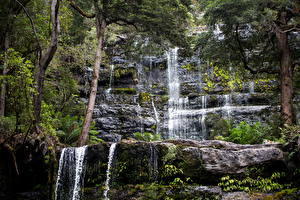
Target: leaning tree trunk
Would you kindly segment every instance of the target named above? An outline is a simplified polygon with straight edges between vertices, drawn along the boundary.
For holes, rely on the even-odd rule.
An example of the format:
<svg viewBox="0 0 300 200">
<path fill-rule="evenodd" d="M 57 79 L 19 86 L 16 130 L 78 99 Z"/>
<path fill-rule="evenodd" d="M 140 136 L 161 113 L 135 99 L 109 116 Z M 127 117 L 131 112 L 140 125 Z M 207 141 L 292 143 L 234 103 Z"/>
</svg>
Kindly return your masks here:
<svg viewBox="0 0 300 200">
<path fill-rule="evenodd" d="M 51 7 L 51 21 L 52 25 L 51 40 L 47 50 L 45 54 L 44 54 L 40 57 L 35 76 L 36 86 L 37 90 L 37 94 L 35 95 L 33 100 L 34 104 L 34 124 L 37 129 L 37 127 L 41 119 L 40 114 L 41 116 L 41 110 L 42 94 L 44 82 L 45 74 L 48 67 L 57 49 L 58 38 L 59 30 L 59 21 L 58 17 L 59 5 L 59 1 L 61 0 L 52 0 Z"/>
<path fill-rule="evenodd" d="M 102 16 L 96 16 L 97 39 L 97 45 L 95 61 L 93 72 L 93 75 L 91 83 L 89 98 L 87 107 L 84 121 L 80 136 L 78 140 L 78 146 L 82 146 L 85 145 L 88 138 L 88 134 L 90 125 L 92 118 L 93 111 L 95 103 L 98 82 L 99 72 L 102 56 L 101 58 L 103 40 L 106 27 L 106 23 Z"/>
<path fill-rule="evenodd" d="M 278 41 L 278 45 L 280 52 L 280 74 L 281 106 L 281 113 L 284 125 L 285 124 L 291 124 L 294 122 L 293 117 L 293 92 L 292 71 L 292 59 L 290 49 L 288 43 L 288 33 L 287 33 L 283 31 L 278 27 L 276 29 L 276 37 Z M 286 12 L 281 12 L 280 17 L 280 21 L 283 25 L 287 23 Z"/>
</svg>

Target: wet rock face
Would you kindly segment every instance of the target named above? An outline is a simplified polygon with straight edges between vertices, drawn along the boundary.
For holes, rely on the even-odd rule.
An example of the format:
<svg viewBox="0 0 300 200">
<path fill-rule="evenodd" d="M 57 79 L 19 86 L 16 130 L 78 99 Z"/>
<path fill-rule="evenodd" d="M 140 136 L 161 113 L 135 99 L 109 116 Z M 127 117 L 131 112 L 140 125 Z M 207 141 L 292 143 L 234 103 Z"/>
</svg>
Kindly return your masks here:
<svg viewBox="0 0 300 200">
<path fill-rule="evenodd" d="M 133 133 L 140 132 L 160 133 L 163 138 L 170 138 L 170 124 L 170 120 L 184 121 L 178 127 L 184 127 L 184 130 L 175 130 L 175 132 L 184 132 L 185 136 L 181 138 L 202 140 L 203 136 L 206 138 L 214 138 L 209 136 L 213 125 L 206 121 L 214 122 L 214 120 L 209 120 L 206 115 L 212 114 L 216 114 L 225 119 L 229 119 L 235 124 L 241 121 L 246 121 L 250 123 L 258 121 L 262 122 L 267 121 L 268 117 L 274 110 L 278 104 L 278 99 L 275 95 L 259 90 L 259 84 L 251 89 L 249 83 L 245 82 L 245 87 L 238 90 L 232 91 L 228 88 L 219 86 L 209 92 L 204 90 L 207 85 L 204 78 L 213 72 L 203 68 L 199 59 L 197 56 L 189 58 L 178 57 L 177 74 L 179 83 L 179 98 L 184 99 L 185 103 L 178 107 L 187 111 L 183 115 L 179 114 L 178 119 L 170 117 L 172 109 L 169 104 L 169 81 L 175 77 L 170 77 L 170 71 L 168 68 L 167 56 L 156 57 L 154 56 L 145 56 L 138 62 L 133 62 L 119 57 L 113 58 L 113 66 L 101 66 L 101 72 L 95 108 L 93 118 L 96 123 L 96 127 L 100 135 L 118 134 L 125 138 L 133 137 Z M 261 106 L 273 106 L 263 112 Z M 204 108 L 209 109 L 203 113 L 201 110 Z M 224 108 L 227 106 L 234 108 Z"/>
<path fill-rule="evenodd" d="M 145 142 L 127 141 L 123 141 L 117 144 L 112 169 L 112 187 L 119 187 L 123 185 L 134 184 L 141 184 L 145 183 L 173 181 L 177 176 L 182 180 L 192 179 L 193 183 L 201 184 L 218 183 L 218 177 L 230 174 L 233 175 L 242 175 L 248 167 L 267 164 L 270 168 L 274 170 L 283 165 L 284 161 L 284 155 L 278 144 L 255 145 L 239 145 L 232 143 L 221 141 L 206 141 L 200 142 L 189 140 L 171 140 L 164 142 L 155 142 L 149 143 Z M 88 148 L 87 155 L 87 172 L 85 179 L 86 187 L 96 184 L 102 184 L 105 179 L 105 168 L 107 163 L 108 143 L 102 143 Z"/>
</svg>

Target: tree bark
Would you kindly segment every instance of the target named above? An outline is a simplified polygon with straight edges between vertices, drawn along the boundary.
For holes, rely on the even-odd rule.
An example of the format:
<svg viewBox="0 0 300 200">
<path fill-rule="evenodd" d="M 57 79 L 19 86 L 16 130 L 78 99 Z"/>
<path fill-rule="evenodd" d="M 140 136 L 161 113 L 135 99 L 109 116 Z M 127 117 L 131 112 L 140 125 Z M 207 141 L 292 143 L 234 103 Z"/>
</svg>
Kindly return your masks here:
<svg viewBox="0 0 300 200">
<path fill-rule="evenodd" d="M 34 123 L 35 127 L 37 127 L 41 119 L 40 114 L 41 116 L 41 110 L 42 94 L 44 82 L 45 74 L 48 67 L 57 49 L 58 38 L 59 32 L 59 21 L 58 17 L 59 5 L 59 0 L 52 0 L 51 7 L 51 21 L 52 25 L 51 40 L 49 45 L 45 54 L 40 57 L 35 76 L 36 86 L 37 90 L 37 94 L 34 97 Z"/>
<path fill-rule="evenodd" d="M 276 37 L 278 42 L 278 46 L 280 51 L 280 72 L 281 106 L 281 111 L 282 119 L 284 124 L 291 124 L 294 122 L 293 117 L 293 92 L 292 71 L 292 67 L 293 61 L 291 55 L 290 49 L 288 43 L 288 33 L 285 32 L 281 30 L 279 26 L 277 26 L 275 32 L 276 30 Z M 283 11 L 281 11 L 279 15 L 280 20 L 281 24 L 287 24 L 287 13 Z"/>
<path fill-rule="evenodd" d="M 78 140 L 78 146 L 82 146 L 86 144 L 88 137 L 89 129 L 92 118 L 93 111 L 95 103 L 96 96 L 98 83 L 99 73 L 100 66 L 102 57 L 101 58 L 103 40 L 106 27 L 106 23 L 102 16 L 101 17 L 97 11 L 96 18 L 97 38 L 97 45 L 95 61 L 93 72 L 93 77 L 91 83 L 89 98 L 84 121 L 80 136 Z"/>
<path fill-rule="evenodd" d="M 4 117 L 5 116 L 5 112 L 6 96 L 6 82 L 4 79 L 1 85 L 1 89 L 0 102 L 0 117 Z M 8 33 L 9 33 L 7 30 L 5 37 L 4 52 L 6 52 L 9 47 L 9 37 Z M 7 75 L 8 71 L 6 64 L 4 63 L 4 67 L 3 69 L 2 76 L 5 77 Z M 5 60 L 4 62 L 6 62 L 6 54 L 5 56 Z"/>
</svg>

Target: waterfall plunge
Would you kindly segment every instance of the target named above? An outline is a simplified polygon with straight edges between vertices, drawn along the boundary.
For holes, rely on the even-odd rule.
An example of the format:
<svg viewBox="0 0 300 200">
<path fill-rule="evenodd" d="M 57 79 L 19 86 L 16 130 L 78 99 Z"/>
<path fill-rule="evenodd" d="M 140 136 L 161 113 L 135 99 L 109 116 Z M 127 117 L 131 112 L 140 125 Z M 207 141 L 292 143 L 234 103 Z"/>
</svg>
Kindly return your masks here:
<svg viewBox="0 0 300 200">
<path fill-rule="evenodd" d="M 58 175 L 56 184 L 55 195 L 55 200 L 80 200 L 80 191 L 83 185 L 84 173 L 84 166 L 86 150 L 86 146 L 83 147 L 75 148 L 65 148 L 63 149 L 60 157 Z"/>
<path fill-rule="evenodd" d="M 117 143 L 113 143 L 110 147 L 109 152 L 108 161 L 108 165 L 107 169 L 106 174 L 105 189 L 103 195 L 105 200 L 109 200 L 108 193 L 110 189 L 109 185 L 111 177 L 111 169 L 114 155 Z"/>
</svg>

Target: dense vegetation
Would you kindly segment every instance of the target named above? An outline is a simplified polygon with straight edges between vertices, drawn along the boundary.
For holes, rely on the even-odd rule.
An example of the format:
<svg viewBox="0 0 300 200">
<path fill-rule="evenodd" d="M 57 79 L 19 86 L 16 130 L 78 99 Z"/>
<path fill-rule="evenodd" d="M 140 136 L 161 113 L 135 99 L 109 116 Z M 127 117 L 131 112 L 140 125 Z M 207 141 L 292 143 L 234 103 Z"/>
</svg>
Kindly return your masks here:
<svg viewBox="0 0 300 200">
<path fill-rule="evenodd" d="M 181 57 L 201 56 L 206 72 L 202 78 L 205 83 L 203 90 L 208 95 L 215 87 L 222 86 L 225 92 L 241 90 L 243 81 L 252 81 L 261 84 L 259 90 L 271 93 L 280 98 L 280 117 L 265 123 L 260 122 L 249 124 L 245 122 L 235 123 L 223 119 L 213 120 L 212 129 L 209 139 L 217 139 L 242 144 L 256 144 L 277 142 L 286 144 L 295 142 L 300 133 L 299 121 L 297 122 L 294 105 L 299 103 L 293 98 L 300 93 L 300 0 L 123 0 L 53 0 L 49 1 L 39 0 L 4 0 L 0 6 L 0 82 L 1 86 L 0 103 L 0 152 L 3 148 L 12 154 L 11 161 L 19 173 L 14 155 L 21 146 L 36 139 L 46 142 L 47 149 L 44 160 L 55 159 L 55 146 L 80 146 L 102 142 L 92 119 L 101 67 L 108 68 L 114 55 L 136 61 L 143 55 L 150 55 L 162 56 L 167 49 L 177 46 L 181 48 Z M 288 185 L 277 182 L 284 175 L 275 173 L 266 178 L 254 178 L 250 175 L 241 180 L 227 176 L 220 179 L 219 185 L 226 191 L 240 190 L 269 192 L 289 188 Z M 179 177 L 184 173 L 175 166 L 166 164 L 161 184 L 173 186 L 186 184 L 190 181 Z M 161 140 L 160 134 L 133 132 L 131 138 L 147 141 Z M 125 69 L 117 69 L 114 75 L 116 79 L 131 74 L 135 80 L 138 75 L 135 70 Z M 145 92 L 138 95 L 140 104 L 151 104 L 152 96 Z M 133 88 L 117 88 L 114 93 L 137 93 Z M 187 64 L 180 67 L 188 71 L 193 71 L 196 67 L 191 64 Z M 288 150 L 294 154 L 295 146 Z"/>
</svg>

